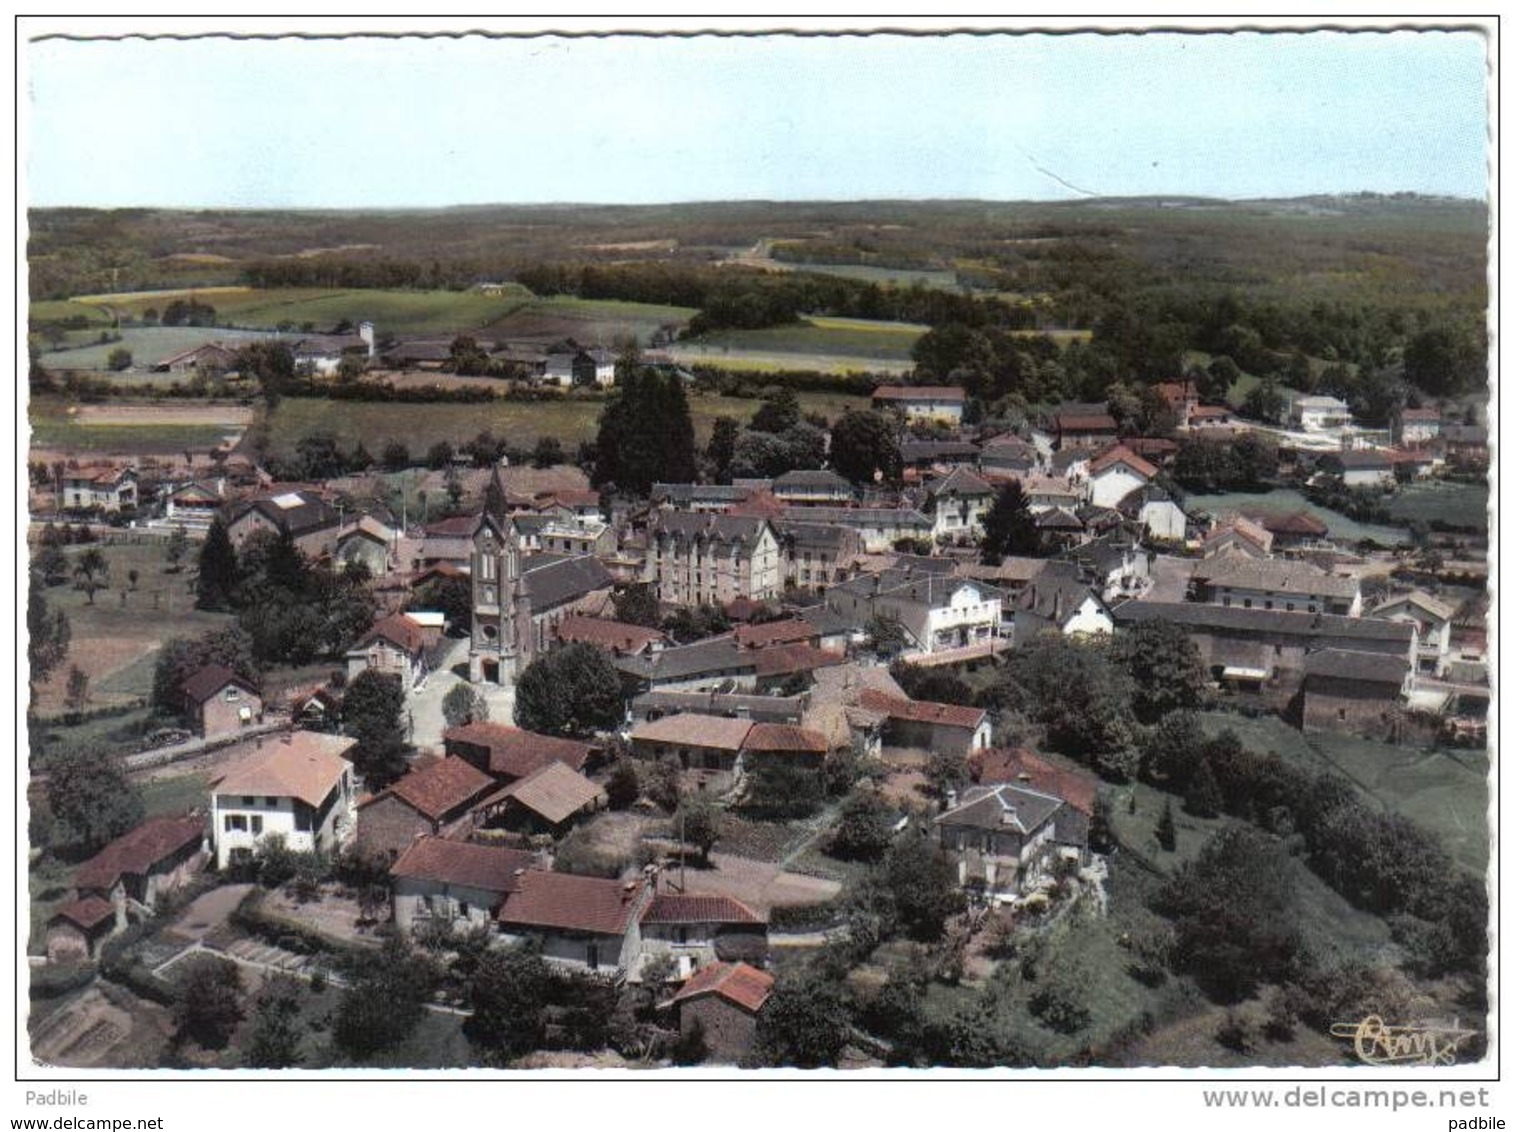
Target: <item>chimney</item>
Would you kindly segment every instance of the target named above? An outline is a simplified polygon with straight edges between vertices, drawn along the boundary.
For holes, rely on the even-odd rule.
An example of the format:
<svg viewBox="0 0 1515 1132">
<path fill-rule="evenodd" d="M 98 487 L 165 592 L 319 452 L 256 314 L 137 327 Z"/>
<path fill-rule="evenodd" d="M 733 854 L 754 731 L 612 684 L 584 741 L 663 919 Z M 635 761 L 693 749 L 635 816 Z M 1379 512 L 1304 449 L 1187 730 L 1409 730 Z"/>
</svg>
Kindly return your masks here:
<svg viewBox="0 0 1515 1132">
<path fill-rule="evenodd" d="M 367 347 L 367 354 L 370 359 L 376 355 L 375 325 L 370 321 L 364 321 L 359 324 L 358 335 Z"/>
</svg>

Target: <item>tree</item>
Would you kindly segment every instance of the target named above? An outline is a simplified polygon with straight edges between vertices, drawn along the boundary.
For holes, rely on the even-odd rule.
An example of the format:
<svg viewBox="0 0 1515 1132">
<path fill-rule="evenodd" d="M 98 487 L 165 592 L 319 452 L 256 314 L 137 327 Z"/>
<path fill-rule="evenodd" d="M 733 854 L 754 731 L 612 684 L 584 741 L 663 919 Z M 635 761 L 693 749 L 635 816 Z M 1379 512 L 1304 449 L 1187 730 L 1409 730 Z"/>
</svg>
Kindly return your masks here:
<svg viewBox="0 0 1515 1132">
<path fill-rule="evenodd" d="M 593 482 L 598 485 L 611 484 L 624 493 L 646 496 L 654 482 L 690 482 L 696 477 L 695 436 L 683 379 L 676 374 L 630 364 L 621 372 L 601 414 L 596 440 Z"/>
<path fill-rule="evenodd" d="M 399 777 L 404 772 L 404 753 L 407 747 L 403 726 L 404 692 L 400 676 L 366 668 L 346 686 L 343 698 L 343 724 L 345 732 L 358 740 L 353 762 L 369 790 L 376 791 Z"/>
<path fill-rule="evenodd" d="M 1182 626 L 1164 619 L 1141 620 L 1122 634 L 1117 643 L 1116 656 L 1132 679 L 1132 710 L 1141 723 L 1154 723 L 1175 712 L 1192 711 L 1201 707 L 1210 682 L 1194 640 Z"/>
<path fill-rule="evenodd" d="M 225 1047 L 243 1014 L 241 1002 L 242 980 L 239 967 L 231 961 L 208 957 L 195 961 L 186 975 L 176 998 L 174 1012 L 180 1038 L 189 1037 L 204 1049 L 219 1049 Z"/>
<path fill-rule="evenodd" d="M 847 410 L 831 428 L 830 457 L 832 466 L 837 473 L 858 484 L 874 484 L 876 476 L 887 482 L 898 483 L 902 473 L 903 463 L 892 422 L 877 412 Z"/>
<path fill-rule="evenodd" d="M 249 343 L 237 352 L 234 368 L 241 374 L 252 377 L 259 385 L 270 407 L 274 407 L 282 396 L 288 394 L 299 381 L 292 350 L 287 342 L 271 340 L 260 340 Z M 165 313 L 165 324 L 168 317 Z"/>
<path fill-rule="evenodd" d="M 1143 780 L 1170 791 L 1184 790 L 1202 755 L 1206 740 L 1197 715 L 1191 711 L 1174 711 L 1143 730 L 1139 743 L 1141 751 L 1140 775 Z"/>
<path fill-rule="evenodd" d="M 1108 792 L 1101 790 L 1096 793 L 1091 814 L 1088 836 L 1088 847 L 1095 853 L 1110 853 L 1116 845 L 1112 822 L 1112 804 Z"/>
<path fill-rule="evenodd" d="M 1185 796 L 1184 809 L 1190 814 L 1196 817 L 1208 819 L 1218 817 L 1222 804 L 1222 800 L 1217 782 L 1208 760 L 1201 758 L 1198 763 L 1196 771 L 1191 777 Z"/>
<path fill-rule="evenodd" d="M 1163 810 L 1156 828 L 1156 836 L 1161 848 L 1166 851 L 1171 852 L 1175 850 L 1177 834 L 1172 809 L 1171 799 L 1165 799 Z"/>
<path fill-rule="evenodd" d="M 748 426 L 751 431 L 777 434 L 784 432 L 799 423 L 802 415 L 798 399 L 793 389 L 783 386 L 765 396 Z"/>
<path fill-rule="evenodd" d="M 444 719 L 450 728 L 469 723 L 487 721 L 489 717 L 488 705 L 482 694 L 468 683 L 459 682 L 443 697 L 442 708 Z"/>
<path fill-rule="evenodd" d="M 45 681 L 66 657 L 71 636 L 70 623 L 64 611 L 50 609 L 38 572 L 29 570 L 27 617 L 28 645 L 28 658 L 31 681 L 38 683 Z"/>
<path fill-rule="evenodd" d="M 386 471 L 394 472 L 406 470 L 410 465 L 410 454 L 408 446 L 404 443 L 399 441 L 388 441 L 382 449 L 380 460 L 383 467 Z"/>
<path fill-rule="evenodd" d="M 1405 378 L 1432 396 L 1456 396 L 1469 389 L 1482 387 L 1487 381 L 1486 345 L 1482 333 L 1459 326 L 1437 325 L 1428 327 L 1413 335 L 1405 345 L 1403 356 Z"/>
<path fill-rule="evenodd" d="M 1053 630 L 1019 643 L 1006 669 L 1007 681 L 996 694 L 1024 716 L 1045 726 L 1047 746 L 1088 764 L 1112 781 L 1126 781 L 1137 767 L 1138 757 L 1130 715 L 1130 680 L 1122 668 L 1111 660 L 1109 645 L 1100 640 L 1071 640 Z"/>
<path fill-rule="evenodd" d="M 69 559 L 65 552 L 57 545 L 46 545 L 38 556 L 36 564 L 46 585 L 53 586 L 60 584 L 65 580 L 69 569 Z"/>
<path fill-rule="evenodd" d="M 508 948 L 490 951 L 483 956 L 473 978 L 470 993 L 471 1014 L 464 1024 L 464 1032 L 471 1042 L 509 1058 L 531 1052 L 538 1044 L 544 1010 L 548 1001 L 551 976 L 546 963 L 536 951 L 523 944 Z"/>
<path fill-rule="evenodd" d="M 657 629 L 661 620 L 660 605 L 655 591 L 649 583 L 630 583 L 619 587 L 613 592 L 612 601 L 616 620 L 628 624 Z"/>
<path fill-rule="evenodd" d="M 1270 837 L 1245 826 L 1230 826 L 1215 833 L 1192 862 L 1186 863 L 1154 896 L 1152 908 L 1173 921 L 1175 937 L 1173 956 L 1174 969 L 1191 975 L 1219 1003 L 1233 1003 L 1252 995 L 1262 983 L 1279 983 L 1297 974 L 1302 948 L 1292 878 L 1293 864 L 1284 848 Z"/>
<path fill-rule="evenodd" d="M 58 843 L 80 852 L 90 852 L 132 829 L 143 820 L 144 807 L 136 786 L 127 775 L 124 762 L 117 756 L 86 748 L 64 749 L 50 758 L 45 792 Z"/>
<path fill-rule="evenodd" d="M 893 840 L 893 814 L 880 797 L 872 790 L 856 790 L 846 798 L 841 808 L 839 822 L 831 842 L 831 853 L 846 860 L 876 861 L 882 858 Z"/>
<path fill-rule="evenodd" d="M 736 419 L 720 415 L 713 423 L 711 438 L 707 445 L 705 454 L 710 464 L 710 475 L 713 482 L 726 483 L 730 480 L 735 448 L 742 428 Z"/>
<path fill-rule="evenodd" d="M 75 587 L 84 591 L 88 602 L 92 605 L 95 592 L 109 585 L 109 566 L 102 552 L 96 547 L 89 547 L 75 565 Z"/>
<path fill-rule="evenodd" d="M 1230 390 L 1241 376 L 1241 369 L 1231 357 L 1222 354 L 1213 357 L 1208 367 L 1201 372 L 1204 378 L 1196 378 L 1196 388 L 1201 398 L 1208 402 L 1222 402 L 1226 400 Z"/>
<path fill-rule="evenodd" d="M 634 803 L 640 795 L 640 782 L 635 761 L 629 758 L 621 757 L 615 762 L 608 777 L 605 787 L 609 806 L 613 809 L 625 809 Z"/>
<path fill-rule="evenodd" d="M 965 898 L 958 886 L 956 869 L 938 848 L 916 838 L 908 838 L 895 844 L 886 857 L 883 868 L 885 882 L 892 897 L 895 913 L 902 928 L 910 938 L 927 942 L 941 938 L 947 918 L 964 910 Z"/>
<path fill-rule="evenodd" d="M 107 368 L 114 372 L 120 372 L 129 369 L 133 363 L 133 356 L 130 350 L 123 347 L 117 347 L 109 352 L 107 359 Z"/>
<path fill-rule="evenodd" d="M 89 677 L 76 665 L 70 668 L 67 680 L 66 695 L 66 702 L 70 711 L 76 715 L 82 712 L 87 705 L 89 697 Z"/>
<path fill-rule="evenodd" d="M 435 578 L 427 582 L 417 590 L 408 607 L 414 610 L 441 612 L 452 631 L 466 631 L 471 627 L 472 609 L 472 592 L 468 577 L 447 576 Z"/>
<path fill-rule="evenodd" d="M 300 1051 L 301 1032 L 298 1022 L 300 1010 L 299 1001 L 303 988 L 296 979 L 287 975 L 273 975 L 264 984 L 256 1000 L 253 1025 L 243 1057 L 243 1065 L 248 1068 L 265 1069 L 280 1069 L 294 1067 L 304 1059 Z"/>
<path fill-rule="evenodd" d="M 798 765 L 787 759 L 765 758 L 748 767 L 747 789 L 742 808 L 760 816 L 776 819 L 801 818 L 815 813 L 824 803 L 824 786 L 820 772 Z"/>
<path fill-rule="evenodd" d="M 763 1063 L 772 1066 L 812 1069 L 835 1065 L 849 1038 L 850 1004 L 840 985 L 833 980 L 807 971 L 793 976 L 781 975 L 757 1020 L 757 1048 Z"/>
<path fill-rule="evenodd" d="M 938 798 L 946 798 L 950 792 L 960 789 L 968 780 L 969 776 L 966 758 L 960 750 L 950 749 L 934 750 L 929 756 L 925 773 L 928 783 Z"/>
<path fill-rule="evenodd" d="M 541 469 L 549 468 L 565 462 L 565 458 L 562 444 L 556 437 L 548 436 L 540 436 L 532 452 L 532 463 L 534 467 Z"/>
<path fill-rule="evenodd" d="M 218 516 L 212 523 L 199 553 L 196 582 L 197 608 L 205 610 L 226 610 L 232 608 L 239 577 L 237 557 L 226 528 Z M 177 563 L 170 549 L 170 564 Z"/>
<path fill-rule="evenodd" d="M 1287 398 L 1273 378 L 1266 378 L 1246 394 L 1241 411 L 1250 418 L 1267 422 L 1276 422 L 1281 419 L 1287 406 Z"/>
<path fill-rule="evenodd" d="M 588 643 L 576 642 L 537 658 L 526 668 L 517 684 L 514 721 L 524 729 L 545 734 L 583 736 L 618 726 L 625 714 L 619 676 L 603 651 Z"/>
<path fill-rule="evenodd" d="M 453 445 L 445 440 L 439 440 L 430 447 L 426 458 L 427 466 L 433 470 L 441 470 L 449 465 L 454 455 Z"/>
<path fill-rule="evenodd" d="M 397 1045 L 409 1035 L 420 1021 L 436 980 L 436 973 L 427 958 L 413 950 L 402 936 L 388 937 L 378 953 L 364 955 L 354 963 L 356 969 L 338 1007 L 332 1026 L 332 1037 L 337 1047 L 352 1057 L 362 1058 Z"/>
<path fill-rule="evenodd" d="M 1011 479 L 1001 488 L 984 520 L 984 534 L 982 546 L 982 559 L 985 564 L 996 565 L 1006 556 L 1039 557 L 1046 553 L 1043 537 L 1019 481 Z"/>
<path fill-rule="evenodd" d="M 683 840 L 694 845 L 699 851 L 701 864 L 708 864 L 710 852 L 720 838 L 721 815 L 707 797 L 693 797 L 682 802 L 677 815 L 677 825 Z"/>
</svg>

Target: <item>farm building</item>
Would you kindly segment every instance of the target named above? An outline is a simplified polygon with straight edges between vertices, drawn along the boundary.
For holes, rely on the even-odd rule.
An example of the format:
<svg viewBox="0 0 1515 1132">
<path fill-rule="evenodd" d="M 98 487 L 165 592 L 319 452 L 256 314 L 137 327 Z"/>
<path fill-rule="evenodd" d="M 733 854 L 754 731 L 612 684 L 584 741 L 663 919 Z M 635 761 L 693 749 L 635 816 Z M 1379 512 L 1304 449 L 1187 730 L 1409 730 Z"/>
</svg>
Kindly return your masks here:
<svg viewBox="0 0 1515 1132">
<path fill-rule="evenodd" d="M 1301 693 L 1300 717 L 1303 729 L 1346 732 L 1377 737 L 1393 737 L 1406 693 L 1413 686 L 1413 672 L 1402 656 L 1329 648 L 1312 653 L 1305 658 L 1305 673 Z"/>
<path fill-rule="evenodd" d="M 497 787 L 494 779 L 455 755 L 406 774 L 388 788 L 357 803 L 357 847 L 366 854 L 396 857 L 423 834 L 451 837 L 465 835 L 473 828 L 472 807 Z"/>
<path fill-rule="evenodd" d="M 757 1020 L 773 989 L 775 977 L 744 962 L 709 964 L 696 973 L 661 1009 L 676 1010 L 681 1034 L 687 1037 L 699 1030 L 711 1061 L 739 1064 L 751 1053 L 756 1043 Z"/>
<path fill-rule="evenodd" d="M 264 707 L 260 692 L 256 685 L 224 666 L 213 664 L 200 668 L 182 683 L 183 715 L 193 729 L 203 738 L 215 738 L 235 733 L 262 720 Z"/>
<path fill-rule="evenodd" d="M 897 409 L 908 419 L 935 420 L 954 425 L 961 425 L 966 394 L 960 386 L 882 386 L 874 390 L 872 398 L 873 408 L 880 410 Z"/>
</svg>

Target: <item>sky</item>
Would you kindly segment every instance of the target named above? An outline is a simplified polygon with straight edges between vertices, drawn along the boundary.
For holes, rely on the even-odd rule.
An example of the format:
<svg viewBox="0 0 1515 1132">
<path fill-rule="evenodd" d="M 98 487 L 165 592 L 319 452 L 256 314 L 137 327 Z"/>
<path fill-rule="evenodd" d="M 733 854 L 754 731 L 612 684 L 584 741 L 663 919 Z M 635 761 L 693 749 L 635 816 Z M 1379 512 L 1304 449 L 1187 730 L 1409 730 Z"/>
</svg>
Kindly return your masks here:
<svg viewBox="0 0 1515 1132">
<path fill-rule="evenodd" d="M 26 189 L 31 206 L 358 208 L 548 202 L 633 203 L 733 199 L 970 198 L 1012 200 L 1166 194 L 1247 198 L 1369 191 L 1485 197 L 1487 176 L 1486 44 L 1477 32 L 1318 33 L 1301 34 L 995 35 L 741 38 L 198 40 L 34 41 L 26 50 Z"/>
</svg>

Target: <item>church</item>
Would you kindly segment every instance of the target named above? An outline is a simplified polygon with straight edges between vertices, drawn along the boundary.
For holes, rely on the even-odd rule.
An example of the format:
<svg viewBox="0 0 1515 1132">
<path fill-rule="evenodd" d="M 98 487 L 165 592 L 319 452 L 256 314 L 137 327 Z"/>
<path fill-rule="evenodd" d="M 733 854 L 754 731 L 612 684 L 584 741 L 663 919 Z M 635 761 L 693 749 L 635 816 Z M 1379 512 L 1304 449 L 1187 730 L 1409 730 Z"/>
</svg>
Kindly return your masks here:
<svg viewBox="0 0 1515 1132">
<path fill-rule="evenodd" d="M 485 505 L 473 530 L 471 555 L 472 629 L 469 657 L 469 679 L 476 683 L 509 683 L 538 655 L 555 646 L 557 625 L 569 615 L 603 616 L 609 609 L 615 579 L 599 558 L 586 554 L 526 553 L 520 532 L 510 512 L 498 465 L 486 490 Z"/>
</svg>

